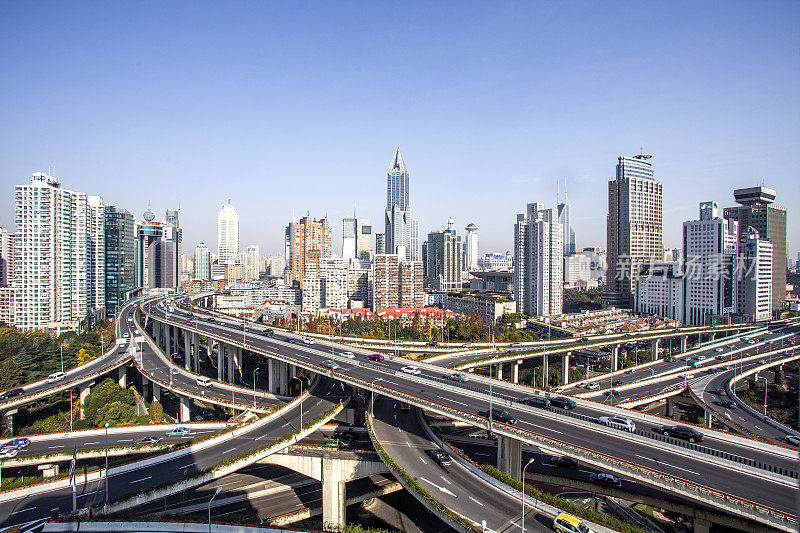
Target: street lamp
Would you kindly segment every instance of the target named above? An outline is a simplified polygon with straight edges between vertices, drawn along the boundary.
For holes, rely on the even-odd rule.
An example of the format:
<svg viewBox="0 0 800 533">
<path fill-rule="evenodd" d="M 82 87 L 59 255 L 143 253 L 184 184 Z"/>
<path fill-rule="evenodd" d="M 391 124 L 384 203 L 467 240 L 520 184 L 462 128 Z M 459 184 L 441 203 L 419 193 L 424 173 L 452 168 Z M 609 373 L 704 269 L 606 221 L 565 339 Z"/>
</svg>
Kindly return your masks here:
<svg viewBox="0 0 800 533">
<path fill-rule="evenodd" d="M 528 466 L 529 466 L 534 462 L 534 458 L 531 458 L 528 462 L 523 468 L 522 473 L 522 497 L 521 495 L 522 503 L 522 533 L 524 533 L 525 529 L 524 527 L 525 521 L 525 499 L 524 501 L 525 493 L 525 472 Z"/>
<path fill-rule="evenodd" d="M 260 367 L 256 367 L 254 371 L 253 372 L 253 404 L 255 407 L 256 403 L 256 375 L 257 373 L 260 369 Z"/>
<path fill-rule="evenodd" d="M 768 381 L 766 377 L 761 375 L 758 379 L 764 380 L 765 385 L 764 406 L 764 415 L 766 418 L 767 412 L 767 399 L 768 385 Z"/>
<path fill-rule="evenodd" d="M 222 488 L 223 487 L 218 487 L 215 492 L 214 494 L 209 501 L 208 506 L 208 529 L 209 533 L 211 533 L 211 504 L 216 496 L 221 492 Z"/>
<path fill-rule="evenodd" d="M 105 440 L 106 444 L 105 449 L 105 502 L 108 506 L 109 498 L 108 470 L 108 431 L 109 423 L 105 423 Z"/>
</svg>

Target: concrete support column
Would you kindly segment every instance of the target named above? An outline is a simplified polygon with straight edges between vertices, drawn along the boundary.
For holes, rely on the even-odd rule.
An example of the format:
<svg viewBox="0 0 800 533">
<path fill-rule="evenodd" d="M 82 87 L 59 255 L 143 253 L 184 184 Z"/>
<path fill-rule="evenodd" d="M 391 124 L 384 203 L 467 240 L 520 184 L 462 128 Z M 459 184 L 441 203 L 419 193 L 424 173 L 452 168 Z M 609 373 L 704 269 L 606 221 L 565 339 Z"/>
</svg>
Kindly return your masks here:
<svg viewBox="0 0 800 533">
<path fill-rule="evenodd" d="M 659 359 L 659 345 L 660 339 L 656 338 L 651 341 L 652 354 L 652 358 L 654 361 Z"/>
<path fill-rule="evenodd" d="M 127 388 L 127 366 L 123 364 L 118 370 L 118 382 L 120 387 L 124 389 Z"/>
<path fill-rule="evenodd" d="M 199 373 L 199 362 L 200 344 L 200 340 L 199 336 L 197 332 L 192 332 L 191 337 L 191 345 L 193 360 L 192 367 L 194 372 Z"/>
<path fill-rule="evenodd" d="M 666 400 L 666 416 L 670 418 L 674 416 L 674 402 L 672 397 L 667 397 Z"/>
<path fill-rule="evenodd" d="M 218 342 L 217 345 L 217 379 L 220 381 L 224 381 L 224 350 L 225 344 Z"/>
<path fill-rule="evenodd" d="M 519 481 L 521 478 L 521 441 L 509 437 L 505 437 L 498 435 L 497 440 L 498 445 L 497 464 L 497 468 L 509 475 L 514 479 Z"/>
<path fill-rule="evenodd" d="M 611 346 L 611 372 L 617 371 L 619 367 L 619 344 L 615 344 Z M 587 377 L 588 379 L 588 374 Z"/>
<path fill-rule="evenodd" d="M 152 386 L 152 401 L 156 401 L 161 402 L 161 397 L 160 399 L 161 393 L 161 386 L 153 381 Z"/>
<path fill-rule="evenodd" d="M 191 371 L 191 341 L 194 334 L 184 330 L 183 334 L 184 340 L 184 365 L 185 369 Z"/>
<path fill-rule="evenodd" d="M 562 357 L 562 385 L 566 385 L 569 381 L 569 374 L 570 358 L 571 352 L 565 352 Z"/>
<path fill-rule="evenodd" d="M 288 372 L 288 376 L 290 380 L 296 377 L 296 371 L 297 367 L 294 365 L 289 365 Z"/>
<path fill-rule="evenodd" d="M 235 383 L 235 376 L 236 372 L 235 367 L 236 354 L 237 348 L 231 345 L 230 345 L 226 347 L 227 349 L 227 379 L 228 383 L 233 384 Z"/>
<path fill-rule="evenodd" d="M 680 337 L 680 353 L 684 353 L 687 351 L 688 339 L 688 335 L 685 335 Z"/>
<path fill-rule="evenodd" d="M 544 353 L 543 356 L 543 378 L 542 383 L 543 383 L 542 387 L 546 390 L 550 389 L 549 388 L 548 378 L 549 374 L 548 362 L 548 354 Z"/>
<path fill-rule="evenodd" d="M 712 332 L 712 333 L 709 334 L 709 341 L 714 342 L 716 338 L 716 334 Z"/>
<path fill-rule="evenodd" d="M 284 395 L 289 395 L 289 365 L 286 363 L 281 363 L 279 372 L 280 380 L 280 393 Z"/>
<path fill-rule="evenodd" d="M 190 421 L 190 399 L 184 396 L 180 396 L 179 418 L 181 422 L 185 423 Z"/>
<path fill-rule="evenodd" d="M 153 333 L 153 339 L 154 339 L 157 346 L 160 346 L 160 323 L 156 321 L 153 321 L 152 329 Z"/>
<path fill-rule="evenodd" d="M 704 520 L 696 517 L 693 521 L 693 529 L 694 533 L 710 533 L 710 529 L 712 524 L 710 521 Z"/>
<path fill-rule="evenodd" d="M 515 384 L 519 383 L 519 369 L 521 365 L 522 361 L 523 360 L 519 360 L 512 364 L 513 380 Z"/>
<path fill-rule="evenodd" d="M 345 524 L 346 481 L 347 476 L 344 470 L 344 465 L 339 461 L 323 458 L 321 472 L 322 494 L 322 509 L 323 529 L 330 531 L 339 531 Z"/>
<path fill-rule="evenodd" d="M 712 426 L 712 422 L 713 418 L 712 413 L 710 410 L 706 409 L 704 411 L 704 425 L 707 427 L 711 428 Z"/>
<path fill-rule="evenodd" d="M 80 418 L 81 420 L 85 419 L 85 415 L 84 408 L 85 401 L 89 394 L 90 394 L 91 388 L 89 384 L 85 384 L 80 386 L 80 391 L 79 395 L 80 403 Z"/>
<path fill-rule="evenodd" d="M 497 379 L 501 380 L 503 379 L 503 375 L 504 363 L 503 364 L 502 362 L 497 365 L 497 369 L 496 374 Z"/>
</svg>

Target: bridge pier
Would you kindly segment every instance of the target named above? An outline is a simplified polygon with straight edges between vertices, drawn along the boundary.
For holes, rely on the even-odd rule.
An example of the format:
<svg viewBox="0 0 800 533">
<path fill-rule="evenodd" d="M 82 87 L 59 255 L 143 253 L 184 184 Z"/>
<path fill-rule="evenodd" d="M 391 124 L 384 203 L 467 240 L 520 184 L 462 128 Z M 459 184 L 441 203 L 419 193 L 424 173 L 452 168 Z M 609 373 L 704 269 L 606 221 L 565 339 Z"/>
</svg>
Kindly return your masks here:
<svg viewBox="0 0 800 533">
<path fill-rule="evenodd" d="M 289 368 L 289 364 L 273 359 L 269 359 L 268 380 L 268 389 L 270 393 L 277 394 L 288 395 Z"/>
<path fill-rule="evenodd" d="M 497 440 L 498 451 L 497 454 L 497 468 L 510 476 L 515 480 L 519 481 L 521 478 L 521 446 L 522 444 L 520 440 L 515 439 L 498 435 Z"/>
<path fill-rule="evenodd" d="M 611 347 L 611 372 L 616 372 L 619 367 L 619 352 L 620 344 L 612 344 Z M 589 377 L 587 374 L 587 378 Z"/>
<path fill-rule="evenodd" d="M 693 533 L 710 533 L 710 529 L 713 524 L 709 521 L 698 518 L 693 519 Z"/>
<path fill-rule="evenodd" d="M 198 332 L 192 332 L 191 337 L 191 343 L 190 348 L 193 357 L 192 362 L 192 368 L 195 373 L 199 373 L 199 361 L 200 339 Z"/>
<path fill-rule="evenodd" d="M 81 421 L 85 419 L 84 405 L 86 399 L 90 393 L 91 389 L 91 385 L 92 384 L 89 383 L 80 385 L 79 389 L 80 417 Z"/>
<path fill-rule="evenodd" d="M 674 402 L 672 397 L 671 396 L 666 398 L 666 416 L 670 418 L 674 417 Z"/>
<path fill-rule="evenodd" d="M 118 368 L 118 383 L 121 388 L 126 389 L 127 387 L 127 365 L 124 365 Z"/>
<path fill-rule="evenodd" d="M 157 401 L 161 404 L 161 386 L 153 381 L 152 386 L 152 397 L 151 401 Z"/>
<path fill-rule="evenodd" d="M 323 458 L 322 465 L 321 479 L 322 485 L 322 501 L 323 529 L 330 531 L 339 531 L 345 524 L 346 481 L 349 477 L 349 473 L 341 462 L 334 460 Z"/>
<path fill-rule="evenodd" d="M 497 365 L 496 376 L 497 379 L 502 380 L 503 378 L 503 373 L 504 365 L 502 362 Z"/>
<path fill-rule="evenodd" d="M 656 338 L 651 341 L 652 353 L 652 357 L 653 361 L 654 361 L 658 360 L 659 356 L 659 345 L 660 339 Z"/>
<path fill-rule="evenodd" d="M 707 427 L 711 428 L 713 419 L 712 413 L 710 410 L 706 409 L 704 411 L 704 425 Z"/>
<path fill-rule="evenodd" d="M 517 360 L 516 362 L 512 364 L 513 380 L 514 383 L 517 384 L 519 383 L 519 369 L 521 365 L 522 361 L 523 360 Z"/>
<path fill-rule="evenodd" d="M 570 358 L 571 352 L 565 352 L 562 356 L 562 385 L 566 385 L 569 381 L 569 372 Z"/>
<path fill-rule="evenodd" d="M 193 332 L 191 335 L 188 331 L 184 330 L 183 329 L 184 347 L 184 366 L 187 371 L 191 371 L 191 337 L 193 336 Z"/>
<path fill-rule="evenodd" d="M 549 391 L 549 383 L 548 376 L 549 378 L 548 358 L 549 358 L 547 353 L 543 353 L 543 383 L 542 388 Z"/>
<path fill-rule="evenodd" d="M 715 341 L 716 337 L 716 334 L 713 332 L 709 334 L 709 341 L 711 342 Z"/>
<path fill-rule="evenodd" d="M 217 379 L 220 381 L 224 381 L 224 361 L 223 356 L 224 344 L 220 342 L 216 342 L 217 348 L 217 355 L 216 359 L 217 363 Z"/>
<path fill-rule="evenodd" d="M 190 415 L 189 398 L 180 395 L 179 418 L 180 422 L 185 423 L 190 421 Z"/>
<path fill-rule="evenodd" d="M 688 335 L 684 335 L 680 337 L 680 352 L 678 353 L 685 353 L 687 350 L 688 339 Z"/>
</svg>

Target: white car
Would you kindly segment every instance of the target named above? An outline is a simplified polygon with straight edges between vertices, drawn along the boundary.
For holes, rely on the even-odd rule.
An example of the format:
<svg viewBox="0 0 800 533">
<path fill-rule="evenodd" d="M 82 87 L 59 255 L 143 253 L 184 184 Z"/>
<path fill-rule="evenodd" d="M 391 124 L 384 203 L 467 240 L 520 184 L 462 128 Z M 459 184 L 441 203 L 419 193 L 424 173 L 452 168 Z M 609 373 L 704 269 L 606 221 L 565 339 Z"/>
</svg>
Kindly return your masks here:
<svg viewBox="0 0 800 533">
<path fill-rule="evenodd" d="M 724 348 L 722 347 L 717 347 L 716 350 L 716 352 L 723 352 L 724 350 Z"/>
<path fill-rule="evenodd" d="M 401 371 L 408 374 L 417 375 L 421 374 L 421 370 L 417 367 L 413 366 L 406 366 L 401 368 Z"/>
<path fill-rule="evenodd" d="M 8 447 L 4 447 L 0 448 L 0 458 L 10 458 L 15 457 L 19 452 L 19 448 L 10 446 Z"/>
<path fill-rule="evenodd" d="M 47 383 L 53 383 L 64 380 L 66 376 L 67 375 L 63 372 L 57 372 L 48 376 L 45 381 Z"/>
<path fill-rule="evenodd" d="M 751 340 L 747 342 L 749 343 L 747 344 L 751 345 L 755 344 L 756 341 L 752 340 Z"/>
<path fill-rule="evenodd" d="M 347 351 L 345 352 L 340 352 L 340 356 L 350 359 L 354 359 L 354 354 L 351 352 Z"/>
<path fill-rule="evenodd" d="M 595 382 L 590 382 L 592 383 L 587 384 L 586 388 L 589 390 L 598 390 L 600 387 L 599 383 Z"/>
<path fill-rule="evenodd" d="M 697 358 L 698 361 L 704 361 L 706 358 L 707 357 L 703 355 L 699 355 Z"/>
<path fill-rule="evenodd" d="M 630 419 L 619 417 L 600 417 L 598 420 L 600 424 L 617 429 L 625 430 L 630 432 L 634 432 L 636 428 L 634 422 Z"/>
<path fill-rule="evenodd" d="M 309 338 L 304 338 L 303 337 L 302 342 L 306 344 L 311 345 L 315 344 L 315 342 L 313 339 Z"/>
</svg>

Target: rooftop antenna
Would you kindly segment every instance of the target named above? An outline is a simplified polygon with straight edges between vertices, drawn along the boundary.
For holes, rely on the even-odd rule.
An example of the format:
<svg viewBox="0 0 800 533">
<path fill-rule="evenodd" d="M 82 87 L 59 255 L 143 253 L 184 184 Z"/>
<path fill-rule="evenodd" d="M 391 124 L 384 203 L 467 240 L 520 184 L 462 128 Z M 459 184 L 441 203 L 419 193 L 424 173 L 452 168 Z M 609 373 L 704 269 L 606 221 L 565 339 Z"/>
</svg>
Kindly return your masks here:
<svg viewBox="0 0 800 533">
<path fill-rule="evenodd" d="M 565 202 L 563 203 L 567 204 L 568 203 L 567 186 L 567 179 L 565 176 Z"/>
<path fill-rule="evenodd" d="M 560 196 L 559 195 L 559 188 L 560 184 L 558 180 L 557 181 L 556 201 L 556 205 L 560 204 L 559 203 Z"/>
</svg>

